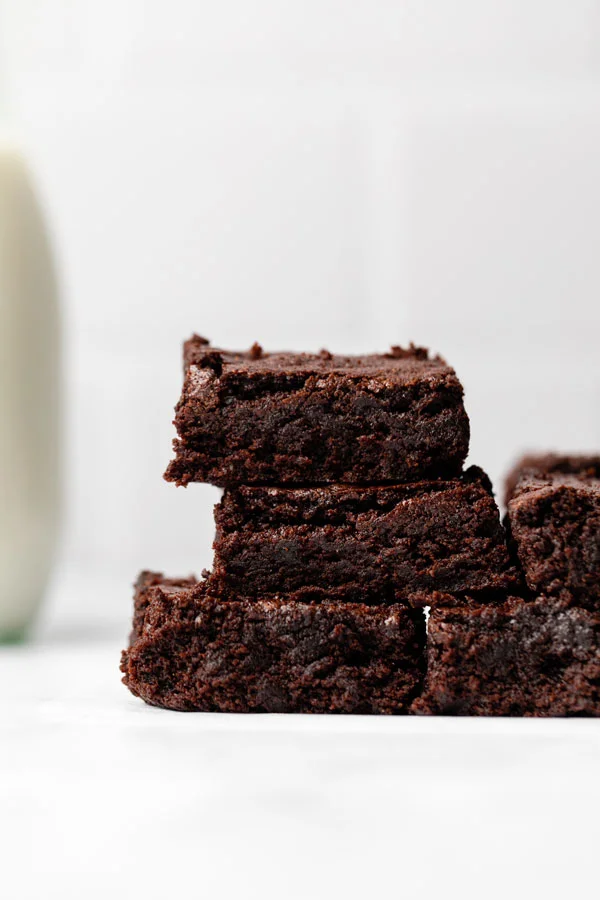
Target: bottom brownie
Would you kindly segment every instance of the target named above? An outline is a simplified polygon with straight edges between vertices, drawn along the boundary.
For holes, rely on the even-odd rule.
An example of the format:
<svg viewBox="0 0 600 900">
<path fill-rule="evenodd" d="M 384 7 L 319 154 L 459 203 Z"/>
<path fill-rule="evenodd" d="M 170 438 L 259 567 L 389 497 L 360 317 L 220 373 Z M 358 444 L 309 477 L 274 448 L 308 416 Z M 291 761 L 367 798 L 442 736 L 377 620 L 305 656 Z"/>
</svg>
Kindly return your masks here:
<svg viewBox="0 0 600 900">
<path fill-rule="evenodd" d="M 425 630 L 423 614 L 398 605 L 374 607 L 361 604 L 331 602 L 300 604 L 280 600 L 222 601 L 211 595 L 207 583 L 182 584 L 145 572 L 136 585 L 135 609 L 139 626 L 122 658 L 123 681 L 133 694 L 151 704 L 171 709 L 230 712 L 283 712 L 405 714 L 423 684 Z"/>
<path fill-rule="evenodd" d="M 411 711 L 417 714 L 487 716 L 600 716 L 600 616 L 584 609 L 569 607 L 557 601 L 541 597 L 530 602 L 511 597 L 504 604 L 479 607 L 436 608 L 431 613 L 428 625 L 428 671 L 422 697 L 416 700 Z"/>
</svg>

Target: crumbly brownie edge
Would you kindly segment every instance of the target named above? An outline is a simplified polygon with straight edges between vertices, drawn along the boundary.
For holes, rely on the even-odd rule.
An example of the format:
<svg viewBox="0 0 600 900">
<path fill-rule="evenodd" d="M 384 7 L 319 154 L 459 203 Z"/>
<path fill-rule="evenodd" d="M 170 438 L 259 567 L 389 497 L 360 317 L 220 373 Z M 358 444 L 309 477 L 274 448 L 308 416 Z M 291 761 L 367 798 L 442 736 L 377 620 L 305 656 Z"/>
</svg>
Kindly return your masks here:
<svg viewBox="0 0 600 900">
<path fill-rule="evenodd" d="M 529 717 L 600 716 L 600 616 L 586 610 L 572 607 L 551 598 L 540 597 L 530 602 L 514 597 L 494 607 L 462 607 L 433 609 L 428 622 L 428 669 L 422 695 L 413 702 L 411 713 L 420 715 L 524 716 Z"/>
<path fill-rule="evenodd" d="M 352 374 L 367 374 L 398 371 L 409 374 L 414 371 L 422 372 L 455 372 L 441 356 L 431 356 L 428 349 L 411 344 L 406 348 L 393 345 L 387 353 L 354 355 L 341 355 L 322 350 L 318 353 L 306 353 L 290 351 L 266 352 L 256 341 L 248 351 L 232 351 L 212 346 L 207 339 L 195 335 L 183 343 L 183 355 L 184 373 L 192 366 L 209 369 L 221 376 L 223 372 L 244 370 L 247 374 L 267 373 L 301 373 L 305 375 L 320 375 L 337 371 Z"/>
<path fill-rule="evenodd" d="M 520 590 L 521 580 L 509 558 L 504 531 L 486 476 L 476 468 L 455 481 L 380 488 L 325 487 L 296 489 L 243 487 L 226 491 L 216 510 L 217 528 L 213 579 L 219 594 L 251 597 L 293 592 L 294 599 L 311 601 L 334 591 L 337 598 L 358 602 L 400 602 L 409 594 L 436 590 L 456 593 Z"/>
<path fill-rule="evenodd" d="M 379 609 L 347 604 L 300 605 L 281 601 L 264 601 L 253 604 L 238 601 L 220 602 L 195 588 L 173 593 L 167 601 L 180 607 L 174 617 L 148 619 L 142 635 L 123 656 L 124 681 L 131 692 L 150 703 L 168 708 L 222 711 L 270 711 L 384 713 L 404 714 L 421 687 L 424 665 L 424 621 L 422 615 L 397 606 Z"/>
<path fill-rule="evenodd" d="M 509 504 L 505 520 L 510 552 L 523 573 L 529 589 L 537 593 L 570 597 L 573 602 L 589 608 L 600 608 L 600 481 L 596 479 L 579 480 L 570 476 L 558 475 L 545 480 L 522 480 Z"/>
<path fill-rule="evenodd" d="M 134 585 L 133 612 L 133 622 L 129 642 L 130 644 L 141 635 L 147 610 L 152 598 L 154 589 L 157 588 L 164 591 L 169 591 L 194 586 L 197 580 L 192 576 L 178 579 L 166 578 L 163 574 L 144 569 L 138 577 Z"/>
<path fill-rule="evenodd" d="M 419 376 L 419 362 L 410 380 L 393 382 L 386 374 L 338 371 L 319 376 L 279 372 L 259 373 L 191 365 L 186 374 L 182 396 L 176 408 L 175 423 L 179 436 L 174 443 L 176 455 L 167 468 L 165 479 L 184 485 L 192 481 L 206 481 L 222 486 L 247 483 L 306 484 L 341 482 L 360 483 L 407 481 L 458 475 L 468 451 L 469 423 L 464 407 L 463 390 L 453 370 L 437 362 L 438 369 Z"/>
</svg>

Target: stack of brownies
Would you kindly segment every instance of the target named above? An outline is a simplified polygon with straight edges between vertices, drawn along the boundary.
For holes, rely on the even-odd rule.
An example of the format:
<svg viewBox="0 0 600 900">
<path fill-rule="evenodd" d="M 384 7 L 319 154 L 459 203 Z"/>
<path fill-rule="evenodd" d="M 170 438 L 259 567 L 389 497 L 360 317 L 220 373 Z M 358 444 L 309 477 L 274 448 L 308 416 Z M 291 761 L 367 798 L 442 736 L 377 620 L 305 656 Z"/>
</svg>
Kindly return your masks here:
<svg viewBox="0 0 600 900">
<path fill-rule="evenodd" d="M 449 365 L 420 348 L 392 348 L 389 354 L 355 357 L 264 352 L 256 343 L 246 354 L 217 350 L 195 336 L 184 347 L 185 381 L 175 420 L 179 436 L 166 478 L 177 483 L 208 482 L 225 488 L 215 512 L 217 529 L 213 570 L 199 582 L 144 572 L 136 585 L 133 632 L 121 664 L 128 688 L 147 702 L 172 709 L 215 711 L 539 715 L 600 714 L 600 652 L 599 585 L 600 486 L 598 460 L 526 460 L 510 481 L 509 503 L 512 559 L 487 475 L 475 466 L 463 471 L 470 436 L 460 383 Z M 554 509 L 547 529 L 545 510 Z"/>
</svg>

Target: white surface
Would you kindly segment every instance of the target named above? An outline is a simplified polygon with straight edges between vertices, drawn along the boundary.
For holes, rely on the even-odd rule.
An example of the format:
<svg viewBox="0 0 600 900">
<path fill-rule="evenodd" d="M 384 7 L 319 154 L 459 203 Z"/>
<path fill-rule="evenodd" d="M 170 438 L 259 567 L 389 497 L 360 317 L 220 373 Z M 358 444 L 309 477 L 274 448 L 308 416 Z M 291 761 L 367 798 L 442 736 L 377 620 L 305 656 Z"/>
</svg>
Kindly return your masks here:
<svg viewBox="0 0 600 900">
<path fill-rule="evenodd" d="M 59 900 L 186 897 L 235 898 L 417 898 L 555 898 L 597 896 L 598 809 L 600 804 L 600 721 L 502 721 L 181 714 L 151 709 L 131 697 L 119 682 L 118 662 L 123 639 L 112 625 L 97 623 L 86 638 L 71 615 L 63 625 L 57 620 L 29 647 L 0 649 L 0 843 L 2 894 L 8 900 Z"/>
</svg>

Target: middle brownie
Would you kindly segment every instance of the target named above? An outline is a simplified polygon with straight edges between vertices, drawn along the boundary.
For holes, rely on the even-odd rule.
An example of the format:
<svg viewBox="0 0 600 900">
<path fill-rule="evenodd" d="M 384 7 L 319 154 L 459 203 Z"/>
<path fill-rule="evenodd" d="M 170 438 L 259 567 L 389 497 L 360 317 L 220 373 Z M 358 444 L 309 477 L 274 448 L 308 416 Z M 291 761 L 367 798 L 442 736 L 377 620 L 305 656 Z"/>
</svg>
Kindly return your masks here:
<svg viewBox="0 0 600 900">
<path fill-rule="evenodd" d="M 510 562 L 504 532 L 489 480 L 483 471 L 473 466 L 457 479 L 379 487 L 359 487 L 343 485 L 303 488 L 256 487 L 244 486 L 226 491 L 215 510 L 216 530 L 213 584 L 224 596 L 255 597 L 285 595 L 288 600 L 317 601 L 326 597 L 366 603 L 397 602 L 431 590 L 456 593 L 512 589 L 519 579 Z"/>
</svg>

